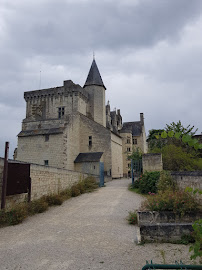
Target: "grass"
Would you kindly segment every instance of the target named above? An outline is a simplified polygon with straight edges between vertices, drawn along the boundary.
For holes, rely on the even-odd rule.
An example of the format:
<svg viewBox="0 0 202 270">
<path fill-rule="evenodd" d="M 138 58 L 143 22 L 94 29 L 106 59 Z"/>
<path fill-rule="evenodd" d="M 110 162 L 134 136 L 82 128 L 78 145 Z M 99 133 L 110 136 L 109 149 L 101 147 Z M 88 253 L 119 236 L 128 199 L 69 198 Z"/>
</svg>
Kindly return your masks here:
<svg viewBox="0 0 202 270">
<path fill-rule="evenodd" d="M 86 193 L 93 192 L 97 187 L 98 189 L 98 183 L 96 183 L 96 180 L 92 177 L 88 177 L 83 180 L 75 184 L 70 188 L 68 188 L 64 190 L 58 194 L 52 194 L 46 195 L 41 198 L 37 200 L 34 200 L 28 203 L 26 202 L 20 203 L 12 207 L 11 209 L 7 210 L 0 210 L 0 227 L 12 225 L 16 225 L 22 222 L 29 216 L 44 212 L 51 206 L 57 205 L 61 205 L 64 201 L 69 199 L 69 198 L 78 196 L 84 193 Z"/>
</svg>

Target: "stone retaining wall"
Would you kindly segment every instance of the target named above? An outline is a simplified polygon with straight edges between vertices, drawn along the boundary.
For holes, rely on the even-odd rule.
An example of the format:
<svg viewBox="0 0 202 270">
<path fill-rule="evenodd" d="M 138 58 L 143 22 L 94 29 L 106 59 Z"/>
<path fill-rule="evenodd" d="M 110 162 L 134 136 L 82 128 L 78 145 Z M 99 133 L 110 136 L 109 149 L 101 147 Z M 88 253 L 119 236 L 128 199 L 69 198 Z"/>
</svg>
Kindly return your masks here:
<svg viewBox="0 0 202 270">
<path fill-rule="evenodd" d="M 31 200 L 38 199 L 44 195 L 51 194 L 56 194 L 67 188 L 71 187 L 75 183 L 86 178 L 90 174 L 84 174 L 79 172 L 63 169 L 46 166 L 34 164 L 30 164 L 31 189 Z M 6 197 L 6 209 L 17 203 L 27 200 L 27 192 L 22 194 L 18 194 Z M 2 185 L 2 177 L 3 165 L 4 159 L 0 157 L 0 190 Z M 95 177 L 98 182 L 99 180 L 99 175 L 91 175 Z M 1 193 L 0 198 L 1 200 Z"/>
<path fill-rule="evenodd" d="M 162 155 L 163 154 L 143 154 L 142 156 L 142 160 L 143 172 L 144 174 L 147 170 L 147 172 L 156 171 L 161 171 L 163 170 Z"/>
</svg>

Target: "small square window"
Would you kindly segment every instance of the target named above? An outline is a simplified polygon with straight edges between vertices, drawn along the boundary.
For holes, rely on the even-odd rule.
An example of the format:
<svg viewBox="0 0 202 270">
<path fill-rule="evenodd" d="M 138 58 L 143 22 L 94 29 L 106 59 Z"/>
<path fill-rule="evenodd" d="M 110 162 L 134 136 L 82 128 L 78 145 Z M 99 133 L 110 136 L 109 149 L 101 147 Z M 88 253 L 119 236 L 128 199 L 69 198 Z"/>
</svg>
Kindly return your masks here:
<svg viewBox="0 0 202 270">
<path fill-rule="evenodd" d="M 49 161 L 48 160 L 44 160 L 44 165 L 47 166 L 49 165 Z"/>
<path fill-rule="evenodd" d="M 45 142 L 49 141 L 49 135 L 45 135 Z"/>
</svg>

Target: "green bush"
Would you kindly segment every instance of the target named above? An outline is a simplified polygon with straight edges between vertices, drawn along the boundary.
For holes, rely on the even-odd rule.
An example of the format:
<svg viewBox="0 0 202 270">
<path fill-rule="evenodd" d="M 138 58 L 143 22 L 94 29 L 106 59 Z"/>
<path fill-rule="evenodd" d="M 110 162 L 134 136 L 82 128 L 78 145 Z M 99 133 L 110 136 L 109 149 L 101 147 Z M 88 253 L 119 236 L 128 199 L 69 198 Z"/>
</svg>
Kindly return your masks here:
<svg viewBox="0 0 202 270">
<path fill-rule="evenodd" d="M 170 190 L 175 191 L 177 188 L 176 184 L 171 175 L 170 172 L 166 171 L 162 171 L 161 173 L 160 171 L 160 177 L 157 184 L 157 189 L 159 193 L 159 191 L 163 191 Z"/>
<path fill-rule="evenodd" d="M 42 199 L 36 200 L 31 201 L 28 205 L 28 210 L 30 215 L 35 215 L 33 214 L 45 212 L 48 208 L 48 204 L 45 200 L 41 198 Z"/>
<path fill-rule="evenodd" d="M 62 204 L 64 200 L 63 196 L 55 194 L 51 194 L 49 195 L 44 196 L 41 198 L 45 200 L 44 201 L 48 203 L 48 206 L 59 205 L 61 205 Z"/>
<path fill-rule="evenodd" d="M 193 235 L 195 242 L 190 248 L 189 251 L 193 251 L 193 254 L 191 255 L 191 259 L 197 259 L 195 258 L 200 257 L 200 263 L 202 263 L 202 219 L 198 219 L 200 220 L 195 221 L 193 225 L 192 224 L 193 230 L 194 230 Z"/>
<path fill-rule="evenodd" d="M 60 193 L 61 197 L 62 195 L 63 200 L 67 200 L 67 199 L 71 198 L 71 188 L 68 188 L 66 189 L 61 192 Z"/>
<path fill-rule="evenodd" d="M 87 192 L 91 192 L 99 187 L 99 184 L 97 183 L 95 178 L 91 177 L 88 177 L 83 180 L 86 193 Z"/>
<path fill-rule="evenodd" d="M 16 225 L 22 222 L 28 215 L 28 211 L 27 204 L 22 203 L 15 206 L 15 207 L 8 211 L 5 211 L 4 224 L 12 225 Z"/>
<path fill-rule="evenodd" d="M 175 171 L 187 171 L 198 170 L 202 170 L 202 164 L 201 159 L 197 158 L 193 153 L 189 153 L 181 146 L 177 146 L 173 144 L 168 144 L 162 148 L 162 154 L 163 166 L 164 170 Z"/>
<path fill-rule="evenodd" d="M 157 183 L 159 179 L 160 176 L 160 172 L 147 172 L 140 176 L 138 182 L 139 180 L 139 189 L 142 194 L 148 194 L 150 192 L 152 193 L 156 193 L 157 191 Z"/>
<path fill-rule="evenodd" d="M 129 224 L 133 224 L 133 225 L 137 224 L 137 212 L 135 211 L 133 212 L 129 212 L 129 215 L 127 221 L 128 219 Z"/>
<path fill-rule="evenodd" d="M 77 185 L 73 185 L 71 188 L 71 196 L 74 197 L 79 196 L 81 194 L 79 189 Z"/>
<path fill-rule="evenodd" d="M 166 192 L 159 192 L 158 194 L 154 195 L 151 194 L 147 199 L 148 200 L 144 203 L 144 207 L 148 210 L 153 211 L 172 211 L 182 216 L 187 212 L 195 212 L 199 209 L 199 205 L 195 197 L 190 194 L 190 193 L 183 191 L 175 191 L 175 192 L 168 190 L 164 191 Z"/>
</svg>

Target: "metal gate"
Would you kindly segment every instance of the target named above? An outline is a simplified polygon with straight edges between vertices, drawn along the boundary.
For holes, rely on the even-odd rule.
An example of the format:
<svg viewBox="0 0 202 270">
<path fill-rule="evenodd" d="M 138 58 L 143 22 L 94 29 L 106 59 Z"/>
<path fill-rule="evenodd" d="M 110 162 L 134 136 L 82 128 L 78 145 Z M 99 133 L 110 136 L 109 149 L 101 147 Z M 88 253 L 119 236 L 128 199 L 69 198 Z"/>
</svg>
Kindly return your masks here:
<svg viewBox="0 0 202 270">
<path fill-rule="evenodd" d="M 104 163 L 102 162 L 100 162 L 100 181 L 99 186 L 102 187 L 104 186 Z"/>
<path fill-rule="evenodd" d="M 7 196 L 12 195 L 24 193 L 29 193 L 31 188 L 30 169 L 30 164 L 14 163 L 8 162 L 8 170 L 7 185 L 6 194 Z"/>
<path fill-rule="evenodd" d="M 142 173 L 142 159 L 138 159 L 140 160 L 131 160 L 131 170 L 132 176 L 131 174 L 132 178 L 132 184 L 134 184 L 134 181 L 135 177 L 139 177 Z"/>
<path fill-rule="evenodd" d="M 142 270 L 153 269 L 182 269 L 180 270 L 185 269 L 183 270 L 193 269 L 202 270 L 202 265 L 184 265 L 181 261 L 180 263 L 176 262 L 176 264 L 153 264 L 151 261 L 150 265 L 147 261 L 147 263 L 142 269 Z"/>
</svg>

